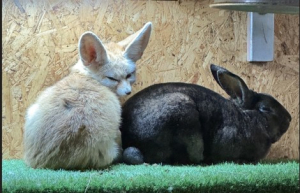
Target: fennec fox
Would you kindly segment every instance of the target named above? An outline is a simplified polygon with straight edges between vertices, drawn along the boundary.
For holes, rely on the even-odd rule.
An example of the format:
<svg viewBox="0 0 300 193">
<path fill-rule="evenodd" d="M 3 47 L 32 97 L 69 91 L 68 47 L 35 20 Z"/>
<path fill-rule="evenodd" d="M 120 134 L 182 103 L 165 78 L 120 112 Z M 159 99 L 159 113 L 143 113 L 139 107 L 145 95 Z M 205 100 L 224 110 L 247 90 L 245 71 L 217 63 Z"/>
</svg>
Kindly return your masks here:
<svg viewBox="0 0 300 193">
<path fill-rule="evenodd" d="M 140 59 L 149 41 L 152 25 L 149 21 L 142 29 L 120 42 L 116 43 L 109 43 L 104 45 L 94 33 L 90 32 L 86 32 L 80 37 L 79 44 L 79 53 L 80 59 L 73 67 L 70 74 L 52 86 L 43 91 L 34 104 L 29 107 L 25 118 L 24 141 L 24 158 L 27 165 L 34 168 L 67 169 L 100 169 L 105 167 L 112 163 L 120 153 L 121 147 L 121 135 L 119 128 L 121 117 L 121 107 L 117 96 L 127 95 L 131 93 L 131 84 L 135 82 L 135 73 L 136 67 L 135 62 Z"/>
</svg>

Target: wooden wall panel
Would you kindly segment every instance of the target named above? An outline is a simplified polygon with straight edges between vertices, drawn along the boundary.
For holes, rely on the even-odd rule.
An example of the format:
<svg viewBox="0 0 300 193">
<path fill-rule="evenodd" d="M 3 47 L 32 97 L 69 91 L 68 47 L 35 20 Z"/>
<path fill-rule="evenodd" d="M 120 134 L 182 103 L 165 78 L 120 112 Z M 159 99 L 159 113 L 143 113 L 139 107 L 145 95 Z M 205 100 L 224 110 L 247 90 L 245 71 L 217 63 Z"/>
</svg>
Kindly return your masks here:
<svg viewBox="0 0 300 193">
<path fill-rule="evenodd" d="M 213 63 L 221 65 L 242 77 L 250 87 L 256 91 L 268 93 L 277 98 L 289 111 L 293 117 L 289 130 L 278 143 L 274 144 L 267 158 L 299 158 L 299 17 L 294 15 L 275 15 L 275 57 L 273 62 L 251 64 L 246 62 L 247 14 L 243 12 L 237 12 L 212 9 L 208 7 L 212 0 L 152 1 L 106 0 L 79 0 L 66 1 L 62 0 L 32 1 L 25 0 L 15 1 L 3 0 L 2 5 L 2 130 L 2 152 L 3 158 L 21 158 L 23 149 L 22 142 L 24 119 L 25 112 L 29 105 L 33 103 L 38 94 L 44 89 L 68 74 L 70 68 L 78 59 L 78 52 L 77 47 L 79 35 L 89 30 L 95 32 L 104 41 L 119 41 L 141 28 L 148 20 L 153 22 L 153 32 L 148 46 L 142 58 L 137 64 L 137 81 L 133 88 L 133 94 L 142 89 L 155 83 L 177 81 L 200 84 L 218 92 L 227 97 L 213 79 L 209 70 L 209 64 Z"/>
</svg>

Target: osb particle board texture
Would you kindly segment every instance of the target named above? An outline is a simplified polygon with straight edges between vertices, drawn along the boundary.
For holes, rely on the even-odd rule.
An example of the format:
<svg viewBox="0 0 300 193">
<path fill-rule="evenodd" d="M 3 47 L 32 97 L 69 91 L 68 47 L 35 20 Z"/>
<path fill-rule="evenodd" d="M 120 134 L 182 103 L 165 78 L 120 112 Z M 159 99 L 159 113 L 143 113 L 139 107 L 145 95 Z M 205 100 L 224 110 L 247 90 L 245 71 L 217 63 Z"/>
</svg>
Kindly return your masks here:
<svg viewBox="0 0 300 193">
<path fill-rule="evenodd" d="M 26 109 L 31 105 L 41 91 L 67 75 L 71 66 L 78 60 L 78 40 L 81 34 L 89 30 L 97 34 L 102 41 L 118 41 L 137 31 L 148 21 L 153 22 L 153 31 L 148 45 L 141 60 L 137 61 L 137 81 L 133 86 L 133 94 L 146 87 L 155 83 L 168 82 L 183 82 L 199 84 L 218 92 L 224 96 L 228 97 L 213 79 L 209 70 L 209 64 L 214 63 L 222 66 L 237 74 L 243 78 L 249 87 L 258 92 L 270 93 L 283 104 L 292 115 L 292 121 L 289 129 L 279 142 L 273 145 L 267 157 L 269 159 L 285 158 L 298 159 L 299 155 L 299 15 L 275 15 L 275 34 L 274 61 L 265 63 L 251 63 L 246 62 L 247 54 L 247 13 L 243 12 L 228 11 L 209 8 L 209 4 L 214 1 L 160 1 L 98 0 L 71 1 L 55 0 L 41 1 L 35 0 L 29 1 L 25 0 L 15 1 L 3 0 L 2 5 L 2 128 L 2 152 L 3 158 L 23 158 L 23 128 Z M 122 99 L 123 103 L 129 97 Z"/>
</svg>

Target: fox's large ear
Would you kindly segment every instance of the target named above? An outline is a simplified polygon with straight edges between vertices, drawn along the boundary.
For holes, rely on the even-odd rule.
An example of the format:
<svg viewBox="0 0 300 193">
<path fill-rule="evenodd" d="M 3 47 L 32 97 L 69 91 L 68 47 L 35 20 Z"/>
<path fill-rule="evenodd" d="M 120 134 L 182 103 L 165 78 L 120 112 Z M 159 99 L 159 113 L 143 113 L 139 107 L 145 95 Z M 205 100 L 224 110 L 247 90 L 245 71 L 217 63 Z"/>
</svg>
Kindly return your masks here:
<svg viewBox="0 0 300 193">
<path fill-rule="evenodd" d="M 135 62 L 141 58 L 146 47 L 147 47 L 149 40 L 151 34 L 152 24 L 153 23 L 149 22 L 145 24 L 144 27 L 135 33 L 131 35 L 122 41 L 118 42 L 118 44 L 125 48 L 125 50 L 124 55 Z"/>
<path fill-rule="evenodd" d="M 251 95 L 251 93 L 248 88 L 244 81 L 241 78 L 234 74 L 230 72 L 224 68 L 211 64 L 211 71 L 212 73 L 214 78 L 224 91 L 233 99 L 238 103 L 241 104 L 245 104 L 249 102 Z"/>
<path fill-rule="evenodd" d="M 79 50 L 80 58 L 85 66 L 96 65 L 102 65 L 108 62 L 108 58 L 106 50 L 99 38 L 93 33 L 91 32 L 86 32 L 80 37 L 79 44 Z"/>
</svg>

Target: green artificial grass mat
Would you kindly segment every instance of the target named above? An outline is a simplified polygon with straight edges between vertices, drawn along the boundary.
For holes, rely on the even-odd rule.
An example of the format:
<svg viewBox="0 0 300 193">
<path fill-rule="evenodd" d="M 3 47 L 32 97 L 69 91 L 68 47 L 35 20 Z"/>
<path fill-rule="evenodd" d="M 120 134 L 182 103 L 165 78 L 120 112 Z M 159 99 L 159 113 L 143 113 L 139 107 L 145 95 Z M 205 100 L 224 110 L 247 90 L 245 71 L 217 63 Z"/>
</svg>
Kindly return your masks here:
<svg viewBox="0 0 300 193">
<path fill-rule="evenodd" d="M 208 192 L 217 193 L 224 193 L 229 192 L 234 193 L 239 192 L 246 193 L 251 192 L 276 193 L 280 192 L 289 193 L 299 193 L 299 161 L 261 162 L 256 165 L 241 165 L 230 163 L 225 163 L 207 166 L 181 166 L 159 165 L 139 165 L 135 166 L 120 164 L 114 165 L 105 170 L 75 171 L 39 169 L 28 168 L 22 160 L 2 160 L 2 192 L 102 192 L 138 192 L 142 193 L 147 192 L 199 192 L 204 193 Z"/>
</svg>

